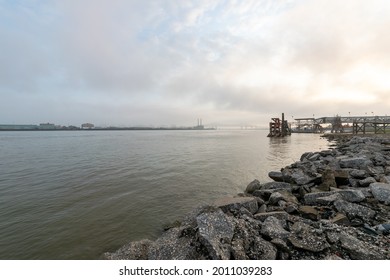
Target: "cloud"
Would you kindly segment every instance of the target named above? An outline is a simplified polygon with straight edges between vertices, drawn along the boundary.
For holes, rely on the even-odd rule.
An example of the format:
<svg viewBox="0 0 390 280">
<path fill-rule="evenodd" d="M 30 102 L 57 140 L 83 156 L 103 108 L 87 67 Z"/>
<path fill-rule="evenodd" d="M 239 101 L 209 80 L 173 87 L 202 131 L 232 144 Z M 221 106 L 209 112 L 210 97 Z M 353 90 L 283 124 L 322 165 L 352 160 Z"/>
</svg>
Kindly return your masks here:
<svg viewBox="0 0 390 280">
<path fill-rule="evenodd" d="M 18 119 L 32 120 L 49 108 L 43 118 L 49 118 L 51 113 L 58 122 L 79 118 L 80 122 L 89 117 L 92 121 L 135 124 L 148 124 L 161 122 L 185 124 L 203 115 L 213 119 L 213 123 L 266 123 L 270 117 L 281 112 L 296 116 L 373 111 L 368 108 L 384 114 L 390 104 L 388 74 L 390 38 L 387 34 L 390 26 L 389 5 L 385 0 L 363 1 L 304 0 L 288 1 L 228 1 L 123 1 L 90 0 L 84 1 L 36 1 L 30 3 L 2 1 L 0 7 L 0 95 L 13 104 L 13 108 L 0 113 L 1 119 L 9 121 L 16 118 L 12 112 L 22 112 Z M 62 109 L 64 103 L 69 110 Z M 20 100 L 29 100 L 25 104 Z"/>
</svg>

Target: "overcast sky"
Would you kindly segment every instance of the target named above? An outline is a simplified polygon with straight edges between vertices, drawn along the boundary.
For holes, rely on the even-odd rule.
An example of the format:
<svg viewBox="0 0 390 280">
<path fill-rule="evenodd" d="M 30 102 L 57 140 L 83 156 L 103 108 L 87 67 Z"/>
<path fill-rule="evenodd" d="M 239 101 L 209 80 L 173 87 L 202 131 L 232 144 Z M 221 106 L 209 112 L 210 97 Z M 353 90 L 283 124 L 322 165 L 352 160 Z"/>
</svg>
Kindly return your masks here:
<svg viewBox="0 0 390 280">
<path fill-rule="evenodd" d="M 0 0 L 0 124 L 34 124 L 45 122 L 67 125 L 91 122 L 97 125 L 195 125 L 199 117 L 205 125 L 265 125 L 273 117 L 285 113 L 287 118 L 298 117 L 345 115 L 390 115 L 390 0 L 299 0 L 295 1 L 261 0 L 184 1 L 180 0 L 147 1 L 143 0 L 24 0 Z"/>
</svg>

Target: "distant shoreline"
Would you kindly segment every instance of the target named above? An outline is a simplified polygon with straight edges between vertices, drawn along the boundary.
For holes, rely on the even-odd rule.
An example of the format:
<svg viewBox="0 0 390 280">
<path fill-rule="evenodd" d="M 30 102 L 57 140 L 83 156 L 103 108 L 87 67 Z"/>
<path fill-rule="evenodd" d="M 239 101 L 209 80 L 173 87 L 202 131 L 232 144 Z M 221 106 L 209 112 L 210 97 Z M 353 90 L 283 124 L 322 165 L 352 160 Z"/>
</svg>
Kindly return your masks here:
<svg viewBox="0 0 390 280">
<path fill-rule="evenodd" d="M 103 128 L 83 129 L 80 128 L 76 129 L 64 129 L 60 128 L 56 129 L 0 129 L 0 133 L 2 131 L 38 131 L 36 132 L 43 131 L 116 131 L 133 130 L 131 131 L 138 130 L 144 130 L 142 131 L 151 130 L 197 130 L 195 131 L 204 130 L 216 130 L 216 128 L 193 128 L 189 127 L 183 128 L 167 128 L 161 127 L 157 128 L 145 127 L 130 127 L 122 128 L 114 127 L 111 127 L 107 128 Z"/>
</svg>

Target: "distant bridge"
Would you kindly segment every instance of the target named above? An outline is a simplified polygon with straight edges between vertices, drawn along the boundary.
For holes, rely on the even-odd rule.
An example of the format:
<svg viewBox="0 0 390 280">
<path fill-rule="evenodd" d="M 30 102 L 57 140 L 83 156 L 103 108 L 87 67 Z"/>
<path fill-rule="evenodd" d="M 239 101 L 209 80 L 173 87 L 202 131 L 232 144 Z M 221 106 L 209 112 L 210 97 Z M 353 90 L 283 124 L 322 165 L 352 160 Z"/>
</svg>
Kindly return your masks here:
<svg viewBox="0 0 390 280">
<path fill-rule="evenodd" d="M 354 134 L 362 133 L 363 134 L 370 132 L 371 133 L 386 133 L 386 129 L 390 126 L 390 117 L 386 115 L 387 116 L 350 116 L 346 117 L 338 116 L 331 117 L 309 118 L 295 118 L 296 123 L 294 129 L 292 129 L 292 132 L 301 133 L 321 133 L 330 128 L 331 133 L 341 132 L 339 133 L 347 132 L 351 132 Z"/>
</svg>

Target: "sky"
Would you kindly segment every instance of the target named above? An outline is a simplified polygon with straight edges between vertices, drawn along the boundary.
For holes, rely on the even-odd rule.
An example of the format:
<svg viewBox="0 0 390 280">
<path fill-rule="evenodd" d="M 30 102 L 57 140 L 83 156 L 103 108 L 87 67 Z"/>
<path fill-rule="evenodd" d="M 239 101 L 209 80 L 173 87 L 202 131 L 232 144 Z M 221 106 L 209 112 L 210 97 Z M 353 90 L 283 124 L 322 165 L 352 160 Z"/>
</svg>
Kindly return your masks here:
<svg viewBox="0 0 390 280">
<path fill-rule="evenodd" d="M 140 125 L 165 126 L 179 126 L 196 125 L 199 117 L 205 126 L 263 126 L 283 112 L 288 120 L 303 117 L 382 115 L 390 114 L 390 1 L 386 0 L 201 0 L 166 0 L 154 1 L 136 0 L 0 0 L 0 124 L 36 124 L 44 122 L 66 125 L 80 125 L 87 122 L 103 126 L 113 125 L 132 126 Z"/>
</svg>

